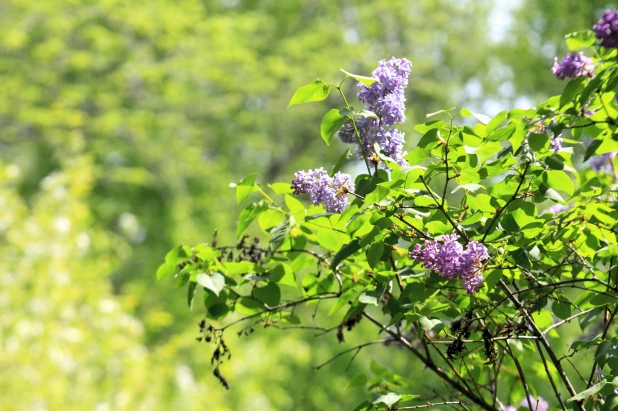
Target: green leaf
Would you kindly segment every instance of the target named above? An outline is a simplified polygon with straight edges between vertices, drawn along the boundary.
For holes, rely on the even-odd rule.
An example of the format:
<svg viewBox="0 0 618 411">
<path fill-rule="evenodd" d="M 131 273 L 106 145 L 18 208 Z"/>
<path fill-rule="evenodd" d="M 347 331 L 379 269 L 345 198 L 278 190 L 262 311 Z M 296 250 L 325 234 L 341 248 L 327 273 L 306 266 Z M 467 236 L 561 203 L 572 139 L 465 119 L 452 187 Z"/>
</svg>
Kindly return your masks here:
<svg viewBox="0 0 618 411">
<path fill-rule="evenodd" d="M 195 282 L 190 282 L 189 284 L 187 298 L 187 302 L 190 310 L 192 310 L 193 304 L 194 299 L 197 287 L 197 283 Z"/>
<path fill-rule="evenodd" d="M 560 98 L 560 107 L 563 107 L 573 101 L 576 94 L 584 78 L 585 77 L 581 76 L 569 81 L 565 87 L 562 94 Z"/>
<path fill-rule="evenodd" d="M 266 304 L 270 307 L 275 307 L 280 303 L 281 295 L 281 291 L 279 287 L 276 283 L 270 282 L 265 286 L 253 289 L 253 297 L 262 302 Z"/>
<path fill-rule="evenodd" d="M 552 188 L 551 188 L 544 184 L 540 184 L 540 194 L 541 194 L 546 197 L 560 203 L 564 203 L 564 200 L 557 191 Z"/>
<path fill-rule="evenodd" d="M 237 183 L 231 183 L 229 187 L 236 188 L 236 194 L 237 202 L 239 205 L 251 194 L 256 191 L 255 182 L 257 175 L 255 172 L 244 177 Z"/>
<path fill-rule="evenodd" d="M 548 310 L 544 309 L 543 308 L 540 312 L 536 312 L 532 314 L 532 318 L 533 318 L 537 326 L 541 329 L 545 329 L 549 327 L 553 324 L 553 319 L 551 314 Z"/>
<path fill-rule="evenodd" d="M 499 113 L 487 124 L 486 132 L 488 136 L 489 135 L 495 130 L 507 119 L 508 111 L 503 111 Z"/>
<path fill-rule="evenodd" d="M 563 191 L 569 194 L 569 195 L 573 195 L 574 191 L 574 184 L 573 182 L 567 173 L 561 170 L 546 170 L 543 175 L 543 182 L 552 188 L 558 190 Z"/>
<path fill-rule="evenodd" d="M 390 392 L 386 394 L 377 394 L 372 397 L 371 402 L 373 404 L 377 404 L 384 403 L 388 408 L 392 408 L 392 406 L 398 402 L 402 397 L 402 395 L 394 392 Z"/>
<path fill-rule="evenodd" d="M 618 295 L 612 293 L 608 295 L 604 294 L 599 294 L 595 295 L 591 300 L 590 298 L 590 304 L 591 304 L 595 306 L 601 306 L 609 304 L 613 304 L 618 303 Z"/>
<path fill-rule="evenodd" d="M 328 146 L 330 142 L 335 133 L 339 130 L 344 123 L 346 118 L 339 113 L 339 110 L 335 109 L 330 109 L 325 115 L 322 120 L 320 128 L 321 132 L 321 136 Z"/>
<path fill-rule="evenodd" d="M 242 234 L 252 221 L 262 213 L 268 209 L 268 205 L 262 201 L 258 203 L 252 203 L 246 206 L 241 212 L 239 218 L 237 230 L 237 238 Z"/>
<path fill-rule="evenodd" d="M 419 141 L 416 147 L 425 148 L 430 145 L 430 144 L 435 143 L 440 140 L 440 137 L 439 130 L 434 128 L 427 131 Z"/>
<path fill-rule="evenodd" d="M 221 291 L 225 286 L 225 278 L 221 273 L 214 272 L 209 275 L 205 273 L 201 273 L 197 275 L 196 279 L 197 283 L 205 288 L 210 290 L 218 296 Z"/>
<path fill-rule="evenodd" d="M 602 143 L 602 140 L 593 140 L 593 141 L 588 147 L 586 150 L 584 157 L 584 161 L 587 161 L 591 156 L 595 154 L 597 149 L 599 148 Z"/>
<path fill-rule="evenodd" d="M 379 202 L 386 197 L 390 193 L 390 189 L 387 187 L 381 186 L 377 186 L 371 193 L 366 196 L 364 202 L 367 204 L 374 204 Z"/>
<path fill-rule="evenodd" d="M 375 82 L 379 81 L 378 80 L 374 78 L 370 77 L 362 76 L 350 73 L 343 69 L 339 69 L 349 77 L 351 77 L 367 86 L 369 86 Z"/>
<path fill-rule="evenodd" d="M 157 280 L 161 280 L 171 276 L 176 273 L 177 269 L 177 265 L 174 263 L 165 262 L 158 268 L 157 273 Z"/>
<path fill-rule="evenodd" d="M 461 115 L 466 117 L 473 116 L 480 122 L 485 125 L 486 125 L 491 121 L 490 117 L 483 114 L 471 112 L 467 109 L 463 108 L 460 112 Z"/>
<path fill-rule="evenodd" d="M 456 109 L 456 107 L 453 107 L 449 109 L 445 109 L 434 112 L 427 114 L 426 113 L 426 118 L 427 118 L 440 114 L 444 113 L 448 113 L 451 111 Z"/>
<path fill-rule="evenodd" d="M 293 269 L 289 265 L 284 263 L 280 263 L 271 271 L 272 275 L 270 278 L 270 280 L 281 284 L 293 287 L 298 287 Z"/>
<path fill-rule="evenodd" d="M 563 320 L 571 316 L 572 309 L 571 308 L 571 304 L 563 302 L 555 301 L 552 304 L 552 311 L 556 317 L 557 317 Z"/>
<path fill-rule="evenodd" d="M 368 401 L 366 400 L 362 402 L 362 403 L 355 407 L 353 411 L 370 411 L 375 409 L 375 407 Z"/>
<path fill-rule="evenodd" d="M 189 247 L 185 246 L 179 245 L 166 254 L 165 261 L 169 263 L 177 264 L 184 261 L 190 257 L 191 251 Z"/>
<path fill-rule="evenodd" d="M 271 253 L 278 249 L 282 245 L 290 231 L 290 227 L 289 220 L 286 218 L 279 224 L 274 227 L 270 230 L 270 235 L 271 237 L 269 243 L 269 248 Z"/>
<path fill-rule="evenodd" d="M 354 118 L 358 117 L 373 118 L 378 118 L 377 114 L 373 112 L 366 109 L 357 112 L 355 111 L 350 112 L 352 113 L 346 114 L 350 117 Z M 340 110 L 340 113 L 342 113 L 342 110 Z"/>
<path fill-rule="evenodd" d="M 343 261 L 355 253 L 360 250 L 359 240 L 354 240 L 349 243 L 343 246 L 337 253 L 333 258 L 330 265 L 331 269 L 336 270 L 337 266 Z"/>
<path fill-rule="evenodd" d="M 579 393 L 576 395 L 566 400 L 567 404 L 568 403 L 576 401 L 580 401 L 586 399 L 586 398 L 599 392 L 608 382 L 606 379 L 603 380 L 592 387 Z"/>
<path fill-rule="evenodd" d="M 280 183 L 275 183 L 267 185 L 278 195 L 281 194 L 292 194 L 293 190 L 290 183 L 286 183 L 278 182 Z"/>
<path fill-rule="evenodd" d="M 467 191 L 475 192 L 481 188 L 485 189 L 485 187 L 484 186 L 479 184 L 469 183 L 470 184 L 459 185 L 454 189 L 450 193 L 454 193 L 461 189 L 465 189 Z"/>
<path fill-rule="evenodd" d="M 329 316 L 331 316 L 338 312 L 339 310 L 349 302 L 358 291 L 353 288 L 349 288 L 351 289 L 346 290 L 342 295 L 338 297 L 331 309 L 329 313 Z"/>
<path fill-rule="evenodd" d="M 374 269 L 380 261 L 384 250 L 384 246 L 383 242 L 377 242 L 372 244 L 369 248 L 366 253 L 367 261 L 370 267 Z"/>
<path fill-rule="evenodd" d="M 292 98 L 288 106 L 288 108 L 295 105 L 308 102 L 319 101 L 326 99 L 330 92 L 330 87 L 319 79 L 311 83 L 301 87 L 297 89 Z"/>
<path fill-rule="evenodd" d="M 444 327 L 444 325 L 442 321 L 436 318 L 431 318 L 431 319 L 425 316 L 421 316 L 419 320 L 419 323 L 424 330 L 429 331 L 433 330 L 437 332 L 441 331 Z"/>
<path fill-rule="evenodd" d="M 349 382 L 346 388 L 347 389 L 363 387 L 367 384 L 368 380 L 367 376 L 362 373 L 358 373 L 360 374 L 355 375 Z"/>
<path fill-rule="evenodd" d="M 565 36 L 567 46 L 571 52 L 583 48 L 589 47 L 593 45 L 595 41 L 595 33 L 589 29 L 581 31 L 570 33 Z"/>
<path fill-rule="evenodd" d="M 331 177 L 335 175 L 338 171 L 340 171 L 343 166 L 351 156 L 351 152 L 350 149 L 346 149 L 346 150 L 339 158 L 337 162 L 333 168 L 330 174 Z"/>
<path fill-rule="evenodd" d="M 595 359 L 602 368 L 607 364 L 614 370 L 618 369 L 618 341 L 604 341 L 599 345 L 595 354 Z"/>
<path fill-rule="evenodd" d="M 241 297 L 236 301 L 235 306 L 235 310 L 243 314 L 250 315 L 257 314 L 265 310 L 265 307 L 257 301 L 245 297 Z"/>
<path fill-rule="evenodd" d="M 378 306 L 386 289 L 387 285 L 386 283 L 382 283 L 377 285 L 376 289 L 371 290 L 367 290 L 359 296 L 359 302 L 365 304 L 370 304 Z"/>
</svg>

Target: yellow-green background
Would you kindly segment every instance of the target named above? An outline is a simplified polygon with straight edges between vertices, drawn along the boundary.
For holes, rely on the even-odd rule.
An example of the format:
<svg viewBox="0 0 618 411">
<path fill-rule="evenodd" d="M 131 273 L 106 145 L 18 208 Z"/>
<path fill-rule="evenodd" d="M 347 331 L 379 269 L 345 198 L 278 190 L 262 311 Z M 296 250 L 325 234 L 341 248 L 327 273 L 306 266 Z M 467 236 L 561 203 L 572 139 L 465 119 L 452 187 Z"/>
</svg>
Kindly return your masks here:
<svg viewBox="0 0 618 411">
<path fill-rule="evenodd" d="M 591 27 L 607 4 L 599 1 L 391 0 L 387 1 L 299 0 L 6 0 L 0 3 L 0 408 L 11 410 L 125 410 L 201 409 L 218 410 L 286 410 L 347 409 L 363 400 L 363 390 L 344 390 L 350 378 L 359 370 L 368 370 L 370 358 L 411 380 L 410 392 L 423 393 L 440 384 L 423 372 L 422 367 L 396 348 L 373 347 L 362 351 L 347 373 L 345 358 L 317 372 L 312 367 L 352 344 L 375 338 L 375 331 L 362 325 L 340 346 L 332 334 L 314 339 L 311 332 L 259 329 L 249 337 L 227 337 L 234 357 L 222 369 L 233 389 L 226 391 L 211 375 L 209 347 L 195 342 L 201 305 L 188 312 L 183 290 L 176 290 L 171 282 L 155 283 L 155 272 L 166 251 L 176 245 L 209 241 L 213 228 L 219 227 L 222 241 L 231 241 L 237 209 L 229 183 L 250 172 L 259 172 L 261 182 L 290 181 L 295 169 L 331 166 L 346 148 L 338 142 L 326 148 L 319 136 L 320 115 L 340 103 L 334 95 L 323 103 L 285 109 L 294 89 L 319 77 L 330 82 L 341 78 L 340 67 L 367 76 L 382 58 L 405 57 L 414 62 L 408 93 L 408 121 L 402 128 L 414 142 L 411 125 L 423 121 L 425 113 L 462 104 L 490 115 L 512 104 L 529 105 L 562 89 L 549 71 L 554 55 L 564 54 L 563 34 Z"/>
</svg>

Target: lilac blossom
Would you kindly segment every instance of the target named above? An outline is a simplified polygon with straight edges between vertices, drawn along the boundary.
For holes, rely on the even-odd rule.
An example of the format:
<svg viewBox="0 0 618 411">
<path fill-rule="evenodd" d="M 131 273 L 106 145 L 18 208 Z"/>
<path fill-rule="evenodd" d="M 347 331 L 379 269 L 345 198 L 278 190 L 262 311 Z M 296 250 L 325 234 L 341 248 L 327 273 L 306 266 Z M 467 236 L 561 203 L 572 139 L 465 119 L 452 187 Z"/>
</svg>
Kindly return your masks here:
<svg viewBox="0 0 618 411">
<path fill-rule="evenodd" d="M 470 241 L 465 249 L 463 245 L 458 242 L 459 236 L 455 234 L 442 236 L 443 242 L 425 240 L 424 247 L 419 244 L 415 245 L 413 250 L 409 254 L 410 258 L 422 263 L 424 267 L 438 272 L 440 276 L 449 279 L 459 278 L 463 285 L 465 290 L 470 294 L 475 293 L 483 282 L 482 269 L 482 261 L 489 257 L 486 247 L 482 244 L 476 241 Z"/>
<path fill-rule="evenodd" d="M 614 11 L 607 9 L 599 21 L 593 27 L 597 39 L 601 40 L 600 42 L 601 46 L 608 48 L 618 48 L 618 11 Z"/>
<path fill-rule="evenodd" d="M 405 143 L 404 134 L 393 128 L 387 128 L 399 123 L 405 121 L 405 88 L 408 83 L 408 78 L 412 65 L 407 59 L 397 59 L 393 57 L 389 61 L 383 60 L 379 62 L 379 66 L 373 73 L 373 77 L 378 80 L 369 86 L 358 83 L 360 90 L 358 94 L 359 100 L 365 104 L 365 109 L 376 114 L 378 118 L 362 117 L 353 120 L 354 124 L 347 122 L 339 131 L 340 138 L 345 143 L 357 145 L 357 152 L 361 158 L 364 152 L 370 159 L 379 162 L 375 147 L 376 143 L 381 151 L 400 165 L 407 165 L 404 157 L 407 153 L 402 149 Z M 359 134 L 358 139 L 355 133 L 354 125 Z"/>
<path fill-rule="evenodd" d="M 607 174 L 615 173 L 614 166 L 614 160 L 618 152 L 609 152 L 611 153 L 606 153 L 592 157 L 590 164 L 591 168 L 595 171 L 599 172 L 603 172 Z"/>
<path fill-rule="evenodd" d="M 556 153 L 560 152 L 562 150 L 562 146 L 563 140 L 560 134 L 556 136 L 553 136 L 550 141 L 550 146 L 552 150 Z"/>
<path fill-rule="evenodd" d="M 411 71 L 412 63 L 406 59 L 397 59 L 393 56 L 389 61 L 381 60 L 378 67 L 372 74 L 373 78 L 379 80 L 369 86 L 359 83 L 360 90 L 358 94 L 359 100 L 365 104 L 366 108 L 379 116 L 383 126 L 389 126 L 405 121 L 405 96 L 404 91 L 408 84 L 408 77 Z"/>
<path fill-rule="evenodd" d="M 582 52 L 578 53 L 567 53 L 559 64 L 557 56 L 551 71 L 558 79 L 563 80 L 569 78 L 573 79 L 581 76 L 590 77 L 594 77 L 594 71 L 595 67 L 591 58 L 587 57 Z"/>
<path fill-rule="evenodd" d="M 299 171 L 295 173 L 295 178 L 292 183 L 292 188 L 295 195 L 308 193 L 314 206 L 322 202 L 326 211 L 334 213 L 341 213 L 345 208 L 348 202 L 347 194 L 354 191 L 354 186 L 350 175 L 338 172 L 331 178 L 323 168 L 320 168 L 315 170 Z"/>
</svg>

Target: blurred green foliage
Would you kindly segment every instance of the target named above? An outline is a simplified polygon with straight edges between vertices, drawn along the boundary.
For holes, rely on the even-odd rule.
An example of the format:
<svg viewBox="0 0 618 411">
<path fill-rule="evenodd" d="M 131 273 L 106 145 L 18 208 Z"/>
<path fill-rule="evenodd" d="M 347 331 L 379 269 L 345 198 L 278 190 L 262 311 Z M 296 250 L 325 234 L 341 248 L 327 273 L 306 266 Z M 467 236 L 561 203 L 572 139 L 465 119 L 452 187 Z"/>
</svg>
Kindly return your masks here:
<svg viewBox="0 0 618 411">
<path fill-rule="evenodd" d="M 482 101 L 498 92 L 501 78 L 486 75 L 495 63 L 491 53 L 501 48 L 501 65 L 513 65 L 530 80 L 515 82 L 514 91 L 544 93 L 552 56 L 527 58 L 535 43 L 517 40 L 526 49 L 503 47 L 487 37 L 493 3 L 487 0 L 451 1 L 231 1 L 7 0 L 0 5 L 0 237 L 0 388 L 6 409 L 201 409 L 206 402 L 213 409 L 324 409 L 335 404 L 343 408 L 357 401 L 341 397 L 351 372 L 344 371 L 347 358 L 318 373 L 310 367 L 332 356 L 338 348 L 333 338 L 266 330 L 231 343 L 236 358 L 225 367 L 233 391 L 227 392 L 211 377 L 206 350 L 194 342 L 198 317 L 187 315 L 182 297 L 153 282 L 160 255 L 176 244 L 208 241 L 215 226 L 233 232 L 236 204 L 227 184 L 254 170 L 266 181 L 291 180 L 293 170 L 336 161 L 336 149 L 326 150 L 315 127 L 324 107 L 285 110 L 295 86 L 312 81 L 315 72 L 327 80 L 339 75 L 339 68 L 368 75 L 379 60 L 394 55 L 414 61 L 408 106 L 409 117 L 419 120 L 434 109 Z M 515 35 L 532 23 L 526 13 L 536 12 L 533 21 L 550 22 L 561 9 L 560 25 L 549 25 L 543 30 L 542 44 L 560 44 L 562 33 L 588 27 L 598 10 L 591 5 L 569 0 L 556 7 L 541 7 L 542 1 L 525 1 L 513 27 Z M 396 350 L 369 349 L 379 363 L 391 364 L 398 373 L 418 381 L 419 373 L 405 369 L 405 355 Z M 482 93 L 468 96 L 464 88 L 471 80 L 482 83 Z M 583 13 L 569 12 L 577 4 Z"/>
</svg>

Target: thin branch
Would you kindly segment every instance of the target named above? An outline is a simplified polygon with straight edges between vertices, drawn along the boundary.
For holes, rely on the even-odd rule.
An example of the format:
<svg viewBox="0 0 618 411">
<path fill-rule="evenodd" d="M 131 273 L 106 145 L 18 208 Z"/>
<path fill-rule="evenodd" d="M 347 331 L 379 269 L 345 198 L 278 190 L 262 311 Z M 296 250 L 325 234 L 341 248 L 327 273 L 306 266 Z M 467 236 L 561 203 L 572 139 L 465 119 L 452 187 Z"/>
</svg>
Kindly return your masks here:
<svg viewBox="0 0 618 411">
<path fill-rule="evenodd" d="M 567 411 L 566 405 L 563 402 L 561 394 L 556 385 L 549 369 L 547 362 L 543 353 L 543 350 L 539 341 L 535 341 L 536 346 L 540 356 L 549 381 L 556 396 L 560 403 L 563 410 Z"/>
<path fill-rule="evenodd" d="M 401 407 L 393 408 L 393 410 L 398 410 L 419 409 L 433 407 L 444 405 L 459 405 L 463 407 L 463 408 L 467 410 L 468 408 L 464 406 L 464 404 L 460 401 L 447 401 L 443 402 L 437 403 L 432 403 L 428 402 L 428 403 L 424 405 L 410 406 Z"/>
<path fill-rule="evenodd" d="M 569 379 L 545 336 L 538 327 L 534 321 L 534 320 L 527 311 L 513 294 L 503 280 L 500 280 L 499 283 L 509 299 L 510 299 L 520 312 L 525 320 L 532 328 L 541 343 L 545 348 L 552 362 L 556 368 L 559 374 L 571 396 L 575 396 L 577 394 Z M 580 401 L 574 403 L 578 409 L 583 410 L 583 408 Z M 558 396 L 559 399 L 562 403 L 562 399 Z"/>
<path fill-rule="evenodd" d="M 593 307 L 593 308 L 586 310 L 571 316 L 549 327 L 544 331 L 543 330 L 543 334 L 546 334 L 551 330 L 562 325 L 567 322 L 582 315 L 584 315 L 592 311 L 598 307 Z"/>
<path fill-rule="evenodd" d="M 491 230 L 498 220 L 500 216 L 504 211 L 515 199 L 525 180 L 526 175 L 530 165 L 530 163 L 526 163 L 523 173 L 520 176 L 520 181 L 513 195 L 507 202 L 504 207 L 500 208 L 497 212 L 495 216 L 491 221 L 480 242 L 483 243 L 491 231 Z"/>
<path fill-rule="evenodd" d="M 406 339 L 400 336 L 395 332 L 389 329 L 379 321 L 369 314 L 363 311 L 362 315 L 374 324 L 392 336 L 402 344 L 407 349 L 423 363 L 426 367 L 430 369 L 443 380 L 479 406 L 481 408 L 488 411 L 493 410 L 493 407 L 482 398 L 477 397 L 475 394 L 469 391 L 457 381 L 453 379 L 432 361 L 431 361 L 426 358 Z"/>
<path fill-rule="evenodd" d="M 527 400 L 529 409 L 531 410 L 533 409 L 531 401 L 531 398 L 527 382 L 526 381 L 524 373 L 520 363 L 517 358 L 513 353 L 508 343 L 505 343 L 505 350 L 513 360 L 518 371 L 520 379 L 523 385 Z"/>
<path fill-rule="evenodd" d="M 422 182 L 426 189 L 429 193 L 436 204 L 452 226 L 455 231 L 465 240 L 467 241 L 468 237 L 466 233 L 460 229 L 459 225 L 454 222 L 446 210 L 443 205 L 435 196 L 432 191 L 427 184 L 423 176 L 419 176 Z"/>
<path fill-rule="evenodd" d="M 335 360 L 345 354 L 352 351 L 357 350 L 357 351 L 352 358 L 353 359 L 359 351 L 363 348 L 367 346 L 378 344 L 382 344 L 386 342 L 386 340 L 375 340 L 377 341 L 373 341 L 358 345 L 349 349 L 347 349 L 337 354 L 333 357 L 327 361 L 317 366 L 312 367 L 317 370 L 318 370 L 322 368 Z"/>
</svg>

